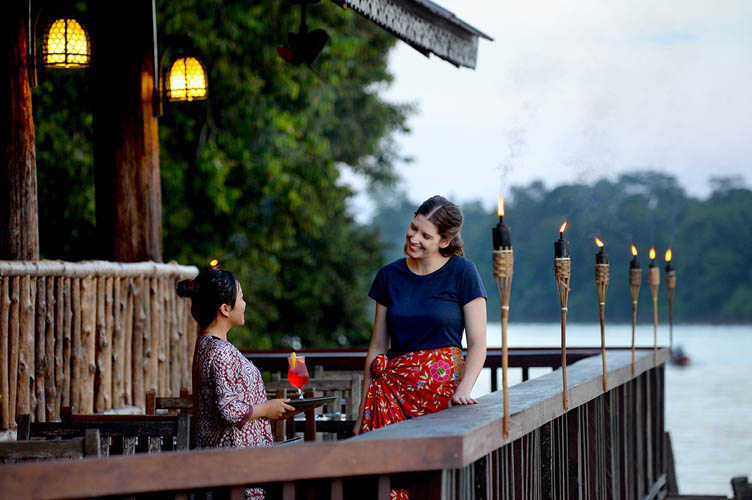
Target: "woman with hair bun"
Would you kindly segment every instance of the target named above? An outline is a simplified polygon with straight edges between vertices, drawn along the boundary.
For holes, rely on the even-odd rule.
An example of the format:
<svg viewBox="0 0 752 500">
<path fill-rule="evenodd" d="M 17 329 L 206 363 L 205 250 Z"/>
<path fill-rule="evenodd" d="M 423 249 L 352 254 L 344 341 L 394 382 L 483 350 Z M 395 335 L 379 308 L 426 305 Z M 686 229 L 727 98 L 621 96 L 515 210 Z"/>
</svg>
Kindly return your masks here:
<svg viewBox="0 0 752 500">
<path fill-rule="evenodd" d="M 194 351 L 192 375 L 193 391 L 193 406 L 192 433 L 196 448 L 271 446 L 273 439 L 269 420 L 279 418 L 295 408 L 285 403 L 290 399 L 279 399 L 267 400 L 265 388 L 259 370 L 234 346 L 227 339 L 227 333 L 232 327 L 244 325 L 245 305 L 242 289 L 235 275 L 231 272 L 217 269 L 202 272 L 193 280 L 184 280 L 177 284 L 178 296 L 192 298 L 191 312 L 201 329 Z M 264 490 L 253 488 L 246 490 L 246 498 L 264 499 Z"/>
<path fill-rule="evenodd" d="M 464 218 L 459 207 L 441 196 L 435 196 L 420 204 L 407 228 L 404 249 L 406 256 L 381 268 L 374 279 L 369 295 L 376 303 L 374 326 L 364 374 L 364 394 L 355 428 L 356 434 L 408 419 L 443 410 L 449 406 L 478 403 L 471 396 L 472 388 L 485 362 L 486 350 L 486 291 L 474 263 L 463 257 L 463 245 L 460 231 Z M 466 334 L 468 350 L 467 360 L 463 363 L 462 342 L 463 330 Z"/>
</svg>

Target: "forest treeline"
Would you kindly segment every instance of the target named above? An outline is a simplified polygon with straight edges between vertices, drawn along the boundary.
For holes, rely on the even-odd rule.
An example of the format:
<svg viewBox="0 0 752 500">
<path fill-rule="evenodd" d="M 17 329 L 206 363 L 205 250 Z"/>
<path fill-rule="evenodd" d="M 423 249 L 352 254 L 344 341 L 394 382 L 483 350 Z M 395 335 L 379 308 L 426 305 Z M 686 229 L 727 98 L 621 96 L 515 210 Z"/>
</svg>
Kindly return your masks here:
<svg viewBox="0 0 752 500">
<path fill-rule="evenodd" d="M 559 238 L 559 227 L 565 219 L 568 223 L 565 235 L 573 262 L 568 317 L 573 322 L 598 322 L 598 302 L 594 279 L 595 235 L 604 241 L 610 264 L 610 281 L 607 294 L 606 317 L 608 321 L 631 322 L 631 297 L 627 278 L 632 244 L 638 248 L 643 280 L 639 296 L 638 321 L 652 322 L 652 300 L 647 282 L 650 249 L 653 245 L 657 251 L 656 263 L 661 269 L 659 308 L 661 320 L 666 322 L 668 313 L 665 283 L 665 250 L 671 247 L 677 279 L 673 319 L 678 322 L 740 323 L 752 321 L 752 193 L 736 178 L 718 178 L 711 180 L 712 194 L 706 199 L 695 199 L 686 194 L 675 177 L 657 172 L 644 171 L 625 174 L 613 181 L 601 180 L 591 184 L 567 184 L 548 189 L 540 182 L 513 187 L 507 195 L 505 223 L 510 226 L 514 251 L 514 270 L 509 321 L 559 321 L 559 303 L 553 273 L 553 242 Z M 460 204 L 465 216 L 463 235 L 466 256 L 474 261 L 480 272 L 489 294 L 488 310 L 489 320 L 499 320 L 500 312 L 491 259 L 492 246 L 491 227 L 499 221 L 494 209 L 485 201 Z M 389 242 L 388 259 L 401 256 L 405 225 L 418 204 L 402 195 L 393 197 L 380 205 L 372 224 L 381 229 L 382 240 Z"/>
</svg>

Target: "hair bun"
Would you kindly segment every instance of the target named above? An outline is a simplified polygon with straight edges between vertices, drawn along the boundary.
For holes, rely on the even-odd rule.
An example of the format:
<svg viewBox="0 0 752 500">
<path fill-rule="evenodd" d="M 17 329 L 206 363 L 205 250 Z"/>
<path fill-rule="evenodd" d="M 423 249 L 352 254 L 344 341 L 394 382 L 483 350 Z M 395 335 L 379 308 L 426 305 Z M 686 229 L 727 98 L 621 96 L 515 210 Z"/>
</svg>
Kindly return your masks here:
<svg viewBox="0 0 752 500">
<path fill-rule="evenodd" d="M 193 297 L 194 295 L 195 285 L 193 280 L 189 279 L 183 280 L 177 283 L 176 291 L 178 296 L 183 297 Z"/>
</svg>

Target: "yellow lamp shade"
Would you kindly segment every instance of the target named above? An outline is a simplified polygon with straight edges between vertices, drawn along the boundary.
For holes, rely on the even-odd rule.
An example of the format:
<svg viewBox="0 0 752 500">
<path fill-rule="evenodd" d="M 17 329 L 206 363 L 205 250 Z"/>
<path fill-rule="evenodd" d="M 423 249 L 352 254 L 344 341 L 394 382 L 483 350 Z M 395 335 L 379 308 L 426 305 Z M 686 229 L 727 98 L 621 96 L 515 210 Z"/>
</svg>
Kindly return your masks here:
<svg viewBox="0 0 752 500">
<path fill-rule="evenodd" d="M 62 18 L 51 21 L 48 25 L 43 37 L 42 54 L 43 62 L 46 67 L 63 68 L 84 68 L 89 66 L 91 55 L 91 51 L 89 37 L 87 32 L 80 22 L 72 18 Z"/>
<path fill-rule="evenodd" d="M 167 96 L 170 101 L 189 101 L 206 99 L 208 91 L 207 78 L 206 73 L 200 61 L 193 57 L 186 57 L 175 60 L 170 69 L 166 82 L 166 90 Z"/>
</svg>

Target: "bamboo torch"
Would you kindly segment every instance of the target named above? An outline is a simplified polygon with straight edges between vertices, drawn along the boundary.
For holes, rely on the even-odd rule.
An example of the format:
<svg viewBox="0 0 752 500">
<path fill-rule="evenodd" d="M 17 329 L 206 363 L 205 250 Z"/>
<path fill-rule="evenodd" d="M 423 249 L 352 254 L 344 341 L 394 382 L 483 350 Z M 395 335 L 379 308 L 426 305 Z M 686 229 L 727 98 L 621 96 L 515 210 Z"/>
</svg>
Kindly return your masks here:
<svg viewBox="0 0 752 500">
<path fill-rule="evenodd" d="M 654 247 L 650 250 L 649 279 L 649 285 L 652 297 L 653 303 L 654 340 L 654 366 L 658 367 L 657 346 L 657 336 L 658 314 L 658 294 L 660 282 L 660 272 L 658 268 L 655 264 L 655 257 L 656 255 Z"/>
<path fill-rule="evenodd" d="M 604 243 L 596 236 L 595 241 L 600 250 L 596 255 L 595 274 L 595 279 L 599 303 L 602 360 L 603 376 L 603 386 L 604 392 L 608 390 L 607 381 L 606 353 L 605 340 L 605 309 L 606 297 L 609 279 L 609 265 Z"/>
<path fill-rule="evenodd" d="M 513 251 L 511 243 L 510 228 L 503 223 L 504 209 L 504 199 L 500 198 L 497 205 L 499 218 L 499 222 L 496 227 L 492 228 L 493 244 L 493 272 L 497 285 L 501 307 L 502 362 L 503 410 L 504 410 L 503 427 L 504 438 L 508 438 L 510 429 L 509 417 L 508 378 L 507 380 L 508 362 L 507 327 L 508 321 L 510 296 L 513 271 Z"/>
<path fill-rule="evenodd" d="M 669 313 L 670 349 L 673 349 L 673 307 L 674 293 L 676 285 L 676 274 L 672 262 L 672 252 L 670 248 L 666 251 L 665 256 L 666 266 L 665 266 L 667 294 Z"/>
<path fill-rule="evenodd" d="M 569 255 L 568 242 L 563 239 L 563 233 L 567 225 L 566 221 L 560 226 L 560 239 L 554 243 L 555 256 L 554 263 L 555 277 L 561 305 L 561 361 L 563 392 L 563 407 L 566 412 L 568 408 L 567 374 L 566 373 L 567 366 L 566 353 L 566 322 L 568 307 L 568 297 L 570 289 L 571 265 L 571 260 Z"/>
<path fill-rule="evenodd" d="M 631 344 L 632 360 L 632 376 L 635 376 L 635 331 L 637 315 L 638 299 L 641 282 L 641 268 L 637 257 L 638 253 L 636 247 L 632 244 L 631 249 L 633 258 L 630 264 L 629 281 L 632 298 L 632 340 Z"/>
</svg>

